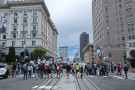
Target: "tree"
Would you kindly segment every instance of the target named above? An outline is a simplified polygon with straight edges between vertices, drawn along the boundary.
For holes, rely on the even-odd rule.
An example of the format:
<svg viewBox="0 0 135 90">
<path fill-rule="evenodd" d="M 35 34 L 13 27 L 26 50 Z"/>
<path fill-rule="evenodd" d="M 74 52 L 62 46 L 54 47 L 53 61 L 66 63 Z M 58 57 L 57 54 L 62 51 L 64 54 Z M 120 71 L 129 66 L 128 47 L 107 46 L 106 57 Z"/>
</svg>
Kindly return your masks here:
<svg viewBox="0 0 135 90">
<path fill-rule="evenodd" d="M 15 62 L 16 61 L 15 58 L 15 48 L 11 46 L 10 48 L 9 46 L 9 51 L 8 55 L 7 62 Z"/>
<path fill-rule="evenodd" d="M 43 57 L 48 61 L 51 57 L 52 59 L 52 56 L 46 55 Z"/>
<path fill-rule="evenodd" d="M 46 50 L 42 48 L 38 47 L 35 47 L 32 53 L 32 59 L 35 59 L 33 58 L 38 59 L 39 56 L 40 59 L 44 59 L 43 58 L 46 53 Z"/>
</svg>

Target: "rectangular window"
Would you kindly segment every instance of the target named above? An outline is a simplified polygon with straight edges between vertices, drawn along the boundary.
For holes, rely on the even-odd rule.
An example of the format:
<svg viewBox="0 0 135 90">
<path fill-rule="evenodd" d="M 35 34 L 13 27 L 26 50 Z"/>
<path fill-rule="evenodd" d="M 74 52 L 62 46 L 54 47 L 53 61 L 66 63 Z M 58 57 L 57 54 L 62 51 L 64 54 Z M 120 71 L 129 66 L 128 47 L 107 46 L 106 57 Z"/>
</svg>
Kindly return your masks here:
<svg viewBox="0 0 135 90">
<path fill-rule="evenodd" d="M 36 44 L 36 42 L 34 41 L 32 41 L 32 46 L 35 46 Z"/>
<path fill-rule="evenodd" d="M 13 33 L 13 38 L 16 38 L 16 33 Z"/>
<path fill-rule="evenodd" d="M 27 26 L 25 25 L 23 25 L 23 30 L 27 30 Z"/>
<path fill-rule="evenodd" d="M 129 35 L 131 32 L 131 30 L 129 28 L 128 31 Z"/>
<path fill-rule="evenodd" d="M 122 9 L 122 5 L 120 3 L 119 8 Z"/>
<path fill-rule="evenodd" d="M 33 10 L 33 15 L 37 15 L 37 10 Z"/>
<path fill-rule="evenodd" d="M 122 41 L 125 41 L 125 37 L 122 37 Z"/>
<path fill-rule="evenodd" d="M 135 35 L 132 35 L 132 39 L 135 39 Z"/>
<path fill-rule="evenodd" d="M 131 13 L 132 12 L 132 8 L 129 8 L 129 12 Z"/>
<path fill-rule="evenodd" d="M 121 34 L 124 35 L 125 34 L 123 29 L 122 31 L 121 29 Z"/>
<path fill-rule="evenodd" d="M 111 35 L 109 34 L 111 33 L 107 32 L 107 36 Z"/>
<path fill-rule="evenodd" d="M 12 41 L 12 45 L 14 48 L 15 44 L 15 41 Z"/>
<path fill-rule="evenodd" d="M 120 15 L 123 15 L 123 13 L 124 12 L 120 11 Z"/>
<path fill-rule="evenodd" d="M 128 7 L 128 2 L 127 3 L 126 1 L 125 6 Z"/>
<path fill-rule="evenodd" d="M 131 36 L 127 36 L 129 37 L 129 40 L 131 40 Z"/>
<path fill-rule="evenodd" d="M 37 18 L 33 18 L 33 22 L 36 23 L 37 22 Z"/>
<path fill-rule="evenodd" d="M 134 25 L 134 22 L 132 21 L 129 23 L 132 25 Z"/>
<path fill-rule="evenodd" d="M 33 25 L 33 30 L 37 30 L 37 25 Z"/>
<path fill-rule="evenodd" d="M 126 9 L 126 13 L 130 12 L 128 11 L 130 10 Z"/>
<path fill-rule="evenodd" d="M 132 2 L 131 1 L 128 2 L 129 4 L 130 7 L 132 4 Z"/>
<path fill-rule="evenodd" d="M 36 37 L 36 33 L 32 33 L 32 37 L 36 38 L 34 37 Z"/>
<path fill-rule="evenodd" d="M 6 39 L 6 35 L 3 35 L 3 39 Z"/>
<path fill-rule="evenodd" d="M 129 47 L 132 47 L 132 43 L 129 43 Z"/>
<path fill-rule="evenodd" d="M 130 15 L 130 19 L 133 19 L 133 15 L 131 13 Z"/>
<path fill-rule="evenodd" d="M 23 23 L 27 23 L 27 18 L 23 18 Z"/>
<path fill-rule="evenodd" d="M 17 30 L 17 26 L 13 26 L 13 30 Z"/>
<path fill-rule="evenodd" d="M 135 47 L 135 43 L 133 43 L 133 47 Z"/>
<path fill-rule="evenodd" d="M 2 47 L 5 47 L 6 46 L 6 42 L 2 42 Z"/>
<path fill-rule="evenodd" d="M 27 11 L 24 11 L 24 16 L 27 16 Z"/>
<path fill-rule="evenodd" d="M 17 18 L 14 18 L 14 23 L 17 23 Z"/>
<path fill-rule="evenodd" d="M 110 43 L 110 38 L 107 38 L 107 42 Z"/>
<path fill-rule="evenodd" d="M 123 22 L 123 17 L 120 17 L 120 21 Z"/>
<path fill-rule="evenodd" d="M 128 27 L 130 27 L 130 22 L 126 23 L 128 24 Z"/>
<path fill-rule="evenodd" d="M 131 28 L 131 33 L 134 33 L 134 28 Z"/>
<path fill-rule="evenodd" d="M 26 45 L 26 41 L 22 41 L 22 46 Z"/>
<path fill-rule="evenodd" d="M 22 33 L 22 38 L 26 38 L 26 33 Z"/>
<path fill-rule="evenodd" d="M 125 26 L 122 24 L 120 24 L 121 28 L 123 28 Z"/>
<path fill-rule="evenodd" d="M 130 19 L 129 15 L 126 16 L 127 20 L 129 20 Z"/>
<path fill-rule="evenodd" d="M 121 45 L 123 46 L 121 47 L 126 48 L 126 45 L 124 44 Z"/>
<path fill-rule="evenodd" d="M 18 16 L 18 12 L 16 10 L 14 13 L 14 16 Z"/>
<path fill-rule="evenodd" d="M 108 2 L 105 2 L 106 7 L 108 4 Z"/>
</svg>

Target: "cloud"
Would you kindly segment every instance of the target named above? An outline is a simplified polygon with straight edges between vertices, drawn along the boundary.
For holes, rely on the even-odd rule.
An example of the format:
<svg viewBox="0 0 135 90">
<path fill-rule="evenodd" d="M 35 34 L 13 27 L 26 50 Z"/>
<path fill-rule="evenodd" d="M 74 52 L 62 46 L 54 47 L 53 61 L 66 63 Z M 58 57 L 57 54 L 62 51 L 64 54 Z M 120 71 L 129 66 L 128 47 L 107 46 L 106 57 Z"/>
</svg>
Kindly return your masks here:
<svg viewBox="0 0 135 90">
<path fill-rule="evenodd" d="M 45 2 L 47 6 L 51 16 L 51 18 L 55 25 L 57 29 L 59 34 L 58 37 L 58 49 L 60 45 L 61 46 L 68 46 L 69 48 L 69 56 L 74 56 L 76 51 L 79 50 L 80 39 L 80 35 L 82 32 L 86 32 L 89 33 L 90 41 L 91 42 L 93 42 L 93 33 L 92 28 L 93 30 L 92 23 L 92 0 L 45 0 Z"/>
</svg>

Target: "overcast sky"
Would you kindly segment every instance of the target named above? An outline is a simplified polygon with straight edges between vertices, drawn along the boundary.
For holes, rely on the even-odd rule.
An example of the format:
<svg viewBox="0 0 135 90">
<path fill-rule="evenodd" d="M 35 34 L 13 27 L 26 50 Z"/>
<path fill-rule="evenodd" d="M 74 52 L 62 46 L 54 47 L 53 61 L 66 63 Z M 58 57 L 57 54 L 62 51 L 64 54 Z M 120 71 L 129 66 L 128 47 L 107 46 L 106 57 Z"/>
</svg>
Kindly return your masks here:
<svg viewBox="0 0 135 90">
<path fill-rule="evenodd" d="M 72 57 L 74 56 L 76 52 L 79 48 L 79 41 L 80 35 L 82 32 L 86 32 L 88 33 L 90 38 L 90 42 L 93 42 L 92 22 L 92 0 L 45 0 L 45 2 L 47 6 L 51 16 L 51 18 L 55 25 L 57 29 L 59 34 L 58 37 L 58 49 L 60 45 L 61 46 L 68 46 L 69 48 L 69 56 Z"/>
</svg>

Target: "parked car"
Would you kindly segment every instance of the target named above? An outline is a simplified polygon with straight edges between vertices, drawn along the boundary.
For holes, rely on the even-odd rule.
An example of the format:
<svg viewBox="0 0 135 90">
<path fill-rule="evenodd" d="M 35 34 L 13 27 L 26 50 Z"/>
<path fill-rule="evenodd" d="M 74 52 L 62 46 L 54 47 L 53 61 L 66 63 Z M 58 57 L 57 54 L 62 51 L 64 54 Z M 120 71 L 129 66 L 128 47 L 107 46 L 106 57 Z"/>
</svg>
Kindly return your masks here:
<svg viewBox="0 0 135 90">
<path fill-rule="evenodd" d="M 0 64 L 0 77 L 8 78 L 9 72 L 9 68 L 7 64 Z"/>
</svg>

